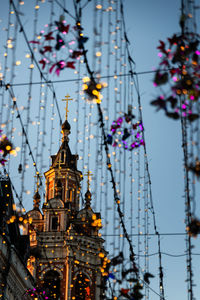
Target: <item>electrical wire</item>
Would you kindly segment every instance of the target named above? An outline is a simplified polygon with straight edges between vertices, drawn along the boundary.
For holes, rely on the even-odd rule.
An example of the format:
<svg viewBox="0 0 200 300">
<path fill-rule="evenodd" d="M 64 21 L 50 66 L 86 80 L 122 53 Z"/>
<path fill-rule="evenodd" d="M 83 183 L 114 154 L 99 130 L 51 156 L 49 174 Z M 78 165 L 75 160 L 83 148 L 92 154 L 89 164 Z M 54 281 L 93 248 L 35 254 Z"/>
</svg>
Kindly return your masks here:
<svg viewBox="0 0 200 300">
<path fill-rule="evenodd" d="M 105 75 L 101 76 L 101 79 L 114 78 L 114 76 L 121 77 L 130 77 L 133 75 L 138 75 L 153 74 L 157 72 L 157 70 L 154 70 L 150 71 L 150 70 L 148 71 L 134 72 L 134 71 L 130 73 L 121 74 Z M 78 78 L 74 79 L 70 78 L 72 79 L 53 80 L 46 80 L 45 83 L 47 84 L 60 83 L 71 82 L 82 81 L 82 78 Z M 17 83 L 9 84 L 11 83 L 2 84 L 2 86 L 6 86 L 8 84 L 12 86 L 22 86 L 29 85 L 28 81 L 23 83 Z M 39 81 L 35 82 L 32 82 L 32 85 L 38 85 L 43 83 L 45 82 Z M 99 77 L 95 77 L 94 75 L 94 79 L 99 79 Z M 170 72 L 171 69 L 169 67 L 168 71 Z"/>
</svg>

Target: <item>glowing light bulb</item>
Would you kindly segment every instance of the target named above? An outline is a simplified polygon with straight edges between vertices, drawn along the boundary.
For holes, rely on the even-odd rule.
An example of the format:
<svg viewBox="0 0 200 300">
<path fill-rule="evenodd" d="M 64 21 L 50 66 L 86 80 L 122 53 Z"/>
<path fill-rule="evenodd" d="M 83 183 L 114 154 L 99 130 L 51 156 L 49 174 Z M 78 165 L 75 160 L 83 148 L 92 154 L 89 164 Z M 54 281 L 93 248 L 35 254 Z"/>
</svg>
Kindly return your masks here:
<svg viewBox="0 0 200 300">
<path fill-rule="evenodd" d="M 13 49 L 13 45 L 10 43 L 6 46 L 11 49 L 12 47 Z"/>
<path fill-rule="evenodd" d="M 103 54 L 100 52 L 96 52 L 96 56 L 99 57 Z"/>
<path fill-rule="evenodd" d="M 89 77 L 85 77 L 82 79 L 84 83 L 91 81 L 90 80 L 90 78 Z"/>
<path fill-rule="evenodd" d="M 87 90 L 88 89 L 88 85 L 87 84 L 83 84 L 82 88 L 83 90 Z"/>
</svg>

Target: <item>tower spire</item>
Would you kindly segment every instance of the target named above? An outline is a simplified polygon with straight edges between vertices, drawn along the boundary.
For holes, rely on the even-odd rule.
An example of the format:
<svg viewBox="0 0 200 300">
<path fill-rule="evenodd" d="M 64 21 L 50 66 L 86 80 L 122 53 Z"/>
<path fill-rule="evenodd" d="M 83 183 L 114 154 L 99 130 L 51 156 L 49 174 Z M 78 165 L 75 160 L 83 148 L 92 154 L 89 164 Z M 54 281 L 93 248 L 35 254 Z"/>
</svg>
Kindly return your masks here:
<svg viewBox="0 0 200 300">
<path fill-rule="evenodd" d="M 71 98 L 70 97 L 68 93 L 65 97 L 66 98 L 61 100 L 64 101 L 66 101 L 66 109 L 65 107 L 66 113 L 65 120 L 67 120 L 68 116 L 68 111 L 69 113 L 68 107 L 68 103 L 70 100 L 74 100 Z"/>
<path fill-rule="evenodd" d="M 68 112 L 69 112 L 68 108 L 68 104 L 69 100 L 74 100 L 71 98 L 70 97 L 68 93 L 65 97 L 66 98 L 61 100 L 64 101 L 66 101 L 66 106 L 65 110 L 66 110 L 65 120 L 63 124 L 62 125 L 62 129 L 61 133 L 63 134 L 62 141 L 62 142 L 67 141 L 68 143 L 69 139 L 68 136 L 70 133 L 71 126 L 70 125 L 67 119 L 68 117 Z"/>
<path fill-rule="evenodd" d="M 93 175 L 91 171 L 88 170 L 86 174 L 84 175 L 87 176 L 87 190 L 90 191 L 90 186 L 91 176 Z"/>
<path fill-rule="evenodd" d="M 41 198 L 39 192 L 40 181 L 40 177 L 42 177 L 39 173 L 38 171 L 36 174 L 37 175 L 33 177 L 37 178 L 36 186 L 37 185 L 36 191 L 33 197 L 33 205 L 34 209 L 39 209 L 40 204 L 40 200 Z"/>
<path fill-rule="evenodd" d="M 91 201 L 91 196 L 90 187 L 91 175 L 94 175 L 90 172 L 92 171 L 87 170 L 89 171 L 84 175 L 87 176 L 87 191 L 85 195 L 85 198 L 86 208 L 89 207 L 90 207 Z"/>
</svg>

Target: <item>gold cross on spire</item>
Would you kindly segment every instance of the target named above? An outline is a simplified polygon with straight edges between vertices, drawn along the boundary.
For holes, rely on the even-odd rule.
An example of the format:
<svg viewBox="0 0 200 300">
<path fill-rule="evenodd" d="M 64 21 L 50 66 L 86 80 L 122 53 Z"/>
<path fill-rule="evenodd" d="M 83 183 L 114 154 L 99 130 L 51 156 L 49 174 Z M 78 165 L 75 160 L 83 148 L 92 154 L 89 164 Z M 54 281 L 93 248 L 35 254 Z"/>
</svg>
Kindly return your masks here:
<svg viewBox="0 0 200 300">
<path fill-rule="evenodd" d="M 70 97 L 68 93 L 65 97 L 66 98 L 61 100 L 64 101 L 66 101 L 66 121 L 67 119 L 69 110 L 68 109 L 68 101 L 70 100 L 74 100 L 71 98 Z"/>
<path fill-rule="evenodd" d="M 90 190 L 90 187 L 91 175 L 93 175 L 91 171 L 87 170 L 89 171 L 83 176 L 87 176 L 88 180 L 87 178 L 87 190 Z"/>
<path fill-rule="evenodd" d="M 36 176 L 33 177 L 36 178 L 37 178 L 36 184 L 37 186 L 36 192 L 38 192 L 40 184 L 40 178 L 42 178 L 42 174 L 41 176 L 39 172 L 36 172 Z"/>
</svg>

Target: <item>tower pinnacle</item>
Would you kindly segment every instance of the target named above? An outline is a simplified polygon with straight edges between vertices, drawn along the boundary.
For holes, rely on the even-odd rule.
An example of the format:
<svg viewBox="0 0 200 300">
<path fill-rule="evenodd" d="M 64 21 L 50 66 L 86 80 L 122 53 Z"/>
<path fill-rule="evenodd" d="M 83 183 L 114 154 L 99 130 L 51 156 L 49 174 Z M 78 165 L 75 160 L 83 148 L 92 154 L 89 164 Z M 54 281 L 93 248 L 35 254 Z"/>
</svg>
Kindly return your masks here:
<svg viewBox="0 0 200 300">
<path fill-rule="evenodd" d="M 91 171 L 87 170 L 89 171 L 84 175 L 87 176 L 87 190 L 89 191 L 90 190 L 90 186 L 91 176 L 93 175 Z"/>
<path fill-rule="evenodd" d="M 62 125 L 62 131 L 61 131 L 63 135 L 62 140 L 62 142 L 67 141 L 68 143 L 69 139 L 68 136 L 70 133 L 71 126 L 70 125 L 68 121 L 67 120 L 69 110 L 68 109 L 68 101 L 70 100 L 74 100 L 70 98 L 69 94 L 68 94 L 64 97 L 66 98 L 61 100 L 64 101 L 66 101 L 66 109 L 65 107 L 66 113 L 65 120 L 63 124 Z"/>
<path fill-rule="evenodd" d="M 68 93 L 65 97 L 66 98 L 61 100 L 64 101 L 66 101 L 66 106 L 65 111 L 66 109 L 66 115 L 65 119 L 67 120 L 69 110 L 68 109 L 68 104 L 69 100 L 74 100 L 71 98 L 70 97 Z"/>
<path fill-rule="evenodd" d="M 39 209 L 40 204 L 40 200 L 41 198 L 39 192 L 40 181 L 40 177 L 42 177 L 39 173 L 38 171 L 36 174 L 37 175 L 33 177 L 37 178 L 36 186 L 37 185 L 36 191 L 33 198 L 33 205 L 34 209 Z"/>
<path fill-rule="evenodd" d="M 86 207 L 90 207 L 91 201 L 91 196 L 90 187 L 91 175 L 94 175 L 90 172 L 92 171 L 87 170 L 89 171 L 84 175 L 87 176 L 87 191 L 85 195 L 85 199 Z"/>
</svg>

